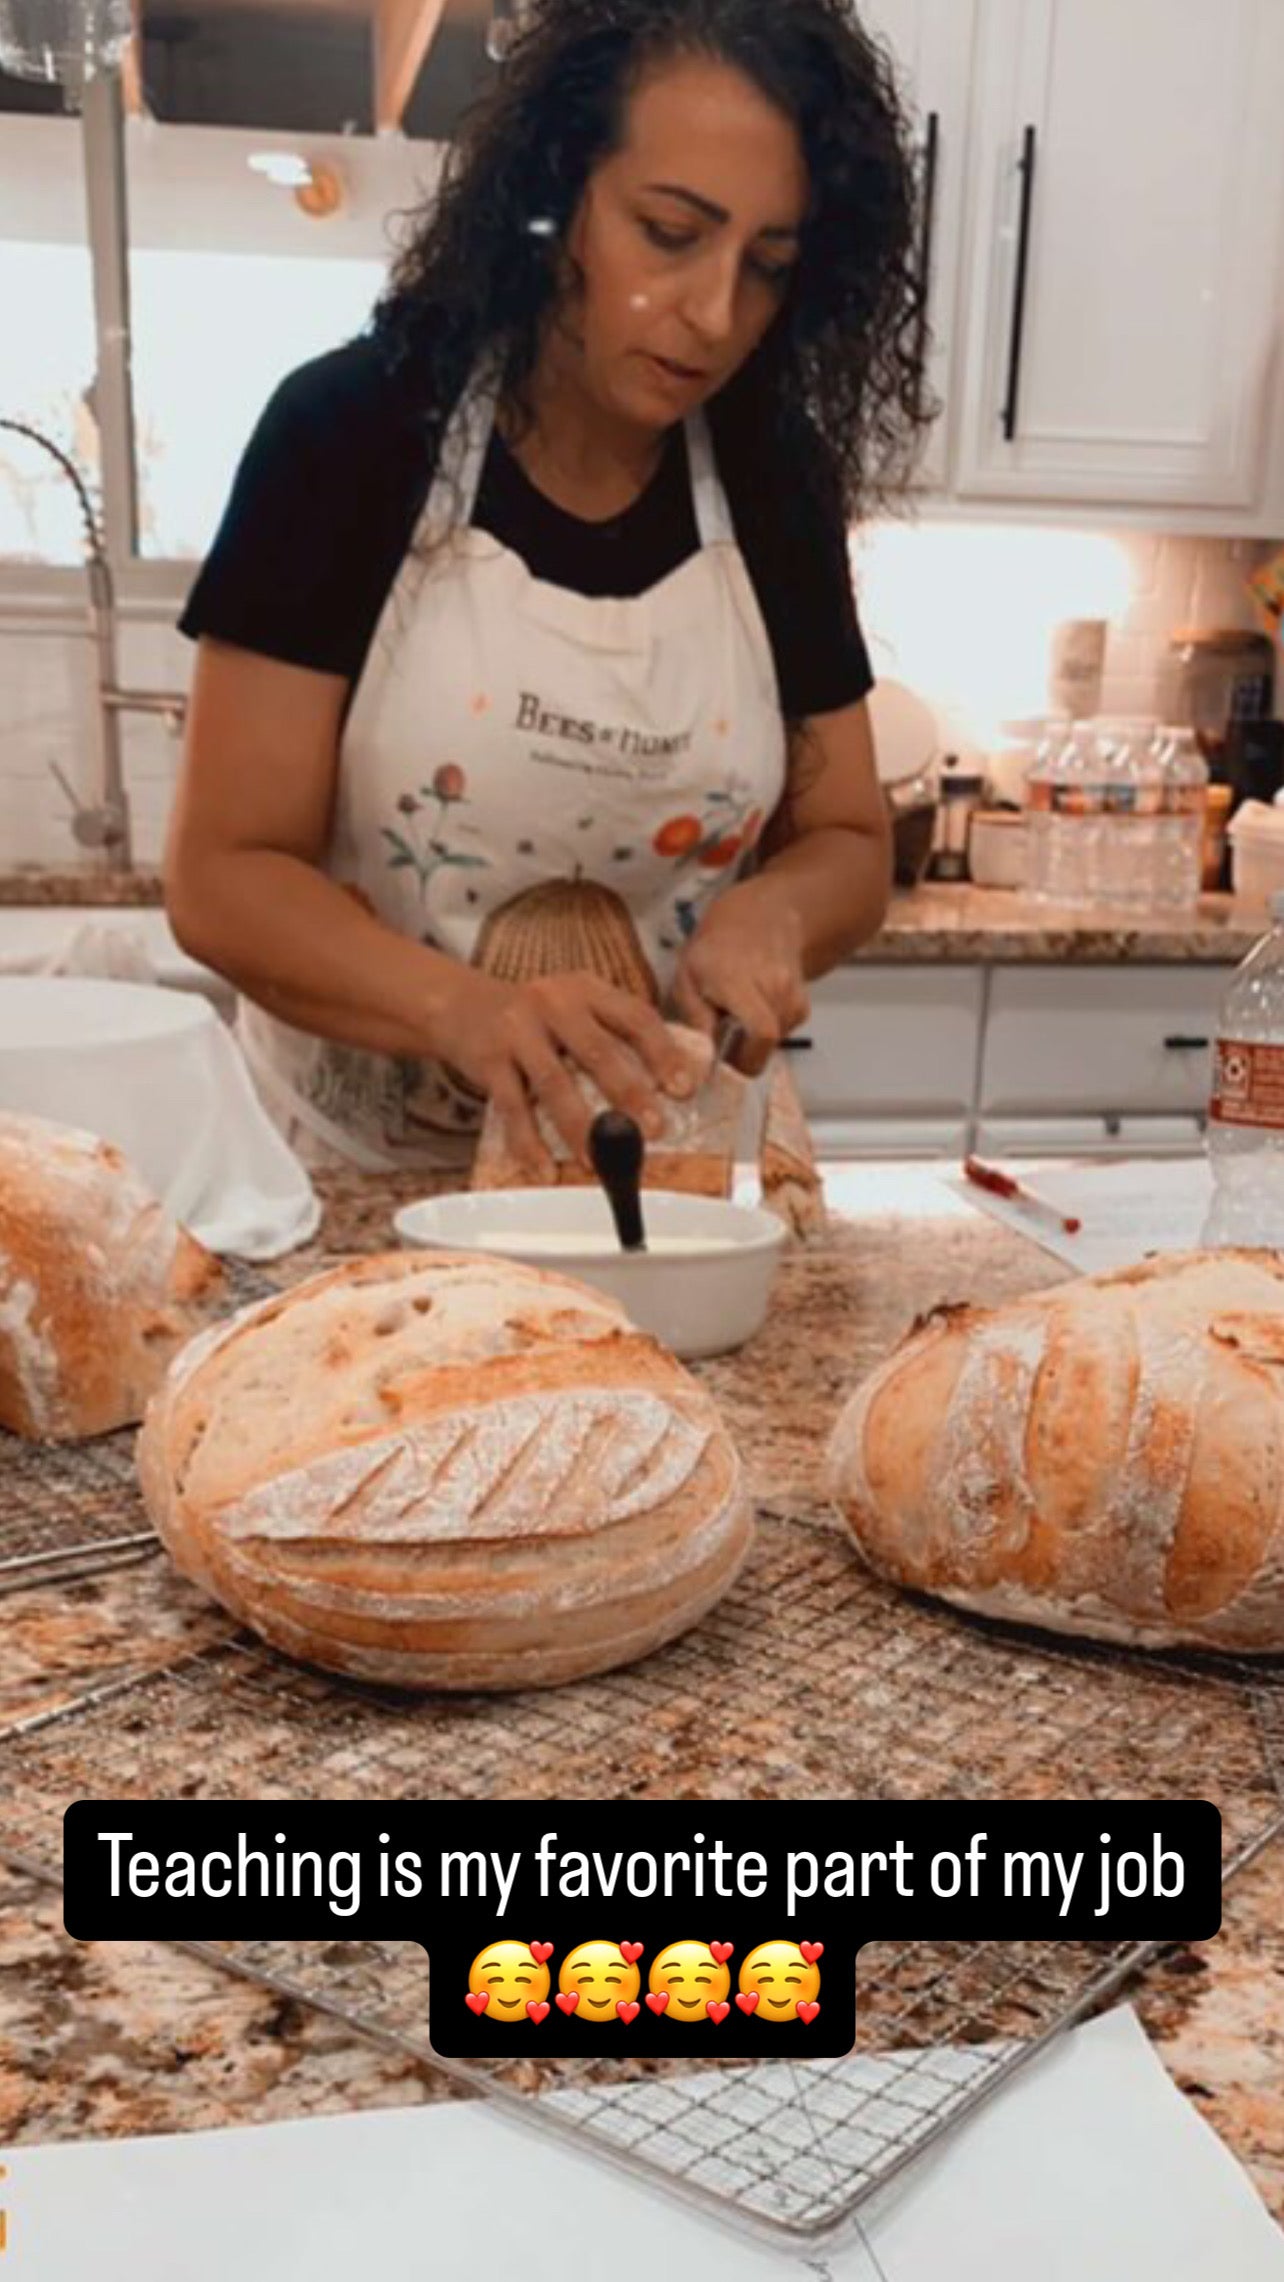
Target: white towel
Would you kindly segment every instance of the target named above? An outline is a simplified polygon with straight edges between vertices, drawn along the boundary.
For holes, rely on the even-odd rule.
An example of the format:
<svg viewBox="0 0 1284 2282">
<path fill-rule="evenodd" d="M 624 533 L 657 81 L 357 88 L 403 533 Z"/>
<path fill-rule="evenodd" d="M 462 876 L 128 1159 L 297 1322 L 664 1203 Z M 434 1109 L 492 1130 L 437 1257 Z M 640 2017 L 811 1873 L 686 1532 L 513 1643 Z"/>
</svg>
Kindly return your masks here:
<svg viewBox="0 0 1284 2282">
<path fill-rule="evenodd" d="M 308 1241 L 319 1226 L 320 1206 L 305 1169 L 263 1110 L 236 1041 L 204 997 L 142 982 L 62 974 L 55 976 L 0 977 L 0 1108 L 79 1127 L 117 1144 L 172 1212 L 208 1249 L 253 1260 L 273 1259 Z"/>
</svg>

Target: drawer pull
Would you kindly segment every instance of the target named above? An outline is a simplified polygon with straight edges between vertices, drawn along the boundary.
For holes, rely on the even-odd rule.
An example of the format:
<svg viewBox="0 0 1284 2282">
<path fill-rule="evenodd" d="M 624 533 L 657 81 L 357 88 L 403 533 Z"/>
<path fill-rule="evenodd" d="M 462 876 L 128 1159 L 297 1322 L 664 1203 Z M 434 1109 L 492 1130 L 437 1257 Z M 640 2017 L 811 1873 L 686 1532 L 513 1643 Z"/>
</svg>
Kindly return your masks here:
<svg viewBox="0 0 1284 2282">
<path fill-rule="evenodd" d="M 1174 1034 L 1165 1037 L 1163 1042 L 1165 1050 L 1177 1052 L 1198 1051 L 1209 1050 L 1212 1040 L 1206 1036 Z"/>
<path fill-rule="evenodd" d="M 814 1050 L 814 1040 L 808 1036 L 788 1036 L 780 1042 L 780 1050 L 786 1052 L 799 1052 Z"/>
</svg>

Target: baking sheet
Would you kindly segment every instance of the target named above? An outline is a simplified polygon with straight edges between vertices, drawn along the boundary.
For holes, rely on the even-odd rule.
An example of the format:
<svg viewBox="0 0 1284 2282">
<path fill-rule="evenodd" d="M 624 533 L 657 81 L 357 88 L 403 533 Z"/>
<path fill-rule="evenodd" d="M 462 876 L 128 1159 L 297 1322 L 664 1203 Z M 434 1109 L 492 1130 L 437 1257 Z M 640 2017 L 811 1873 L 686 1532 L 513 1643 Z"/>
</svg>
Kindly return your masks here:
<svg viewBox="0 0 1284 2282">
<path fill-rule="evenodd" d="M 1001 1221 L 1082 1273 L 1091 1274 L 1132 1266 L 1153 1252 L 1197 1249 L 1213 1192 L 1210 1170 L 1202 1155 L 1187 1158 L 1135 1159 L 1060 1164 L 1004 1165 L 1058 1212 L 1081 1218 L 1082 1228 L 1074 1234 L 1053 1232 L 1022 1210 L 1018 1201 L 997 1196 L 967 1181 L 960 1172 L 941 1176 L 948 1188 L 978 1210 Z"/>
<path fill-rule="evenodd" d="M 729 2282 L 818 2275 L 845 2282 L 1039 2282 L 1207 2282 L 1210 2274 L 1243 2282 L 1284 2282 L 1284 2241 L 1244 2172 L 1167 2076 L 1131 2011 L 1123 2007 L 1067 2035 L 867 2212 L 861 2231 L 837 2248 L 800 2257 L 758 2249 L 594 2162 L 514 2126 L 476 2102 L 392 2110 L 192 2135 L 13 2149 L 3 2193 L 14 2279 L 90 2274 L 106 2282 L 336 2282 L 383 2271 L 416 2282 L 487 2282 L 519 2272 L 526 2282 L 562 2282 L 576 2268 L 620 2282 Z"/>
</svg>

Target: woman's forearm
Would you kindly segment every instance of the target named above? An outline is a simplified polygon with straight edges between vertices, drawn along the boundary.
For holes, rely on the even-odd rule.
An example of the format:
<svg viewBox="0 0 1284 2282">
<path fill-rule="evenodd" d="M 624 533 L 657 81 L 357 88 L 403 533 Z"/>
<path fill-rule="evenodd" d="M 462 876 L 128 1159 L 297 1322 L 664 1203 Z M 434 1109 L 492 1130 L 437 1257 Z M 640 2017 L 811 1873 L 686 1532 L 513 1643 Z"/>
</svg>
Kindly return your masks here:
<svg viewBox="0 0 1284 2282">
<path fill-rule="evenodd" d="M 248 997 L 287 1022 L 334 1041 L 392 1055 L 426 1056 L 437 1052 L 444 1008 L 467 984 L 468 971 L 456 961 L 386 927 L 350 893 L 305 860 L 276 850 L 240 850 L 211 853 L 195 865 L 171 866 L 166 882 L 166 904 L 174 933 L 184 950 L 225 976 Z"/>
<path fill-rule="evenodd" d="M 795 915 L 801 929 L 804 971 L 808 981 L 829 971 L 853 950 L 872 937 L 883 923 L 890 899 L 892 866 L 890 832 L 826 825 L 801 834 L 764 860 L 753 882 L 771 899 L 782 899 Z"/>
</svg>

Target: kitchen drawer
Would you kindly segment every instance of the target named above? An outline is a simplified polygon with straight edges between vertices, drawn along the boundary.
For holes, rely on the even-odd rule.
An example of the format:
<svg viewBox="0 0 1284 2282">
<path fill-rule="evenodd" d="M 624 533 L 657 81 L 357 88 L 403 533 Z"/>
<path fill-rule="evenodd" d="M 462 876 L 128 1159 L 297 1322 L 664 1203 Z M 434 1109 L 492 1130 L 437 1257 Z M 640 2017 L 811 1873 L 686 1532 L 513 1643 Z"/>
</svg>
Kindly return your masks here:
<svg viewBox="0 0 1284 2282">
<path fill-rule="evenodd" d="M 1223 966 L 1177 965 L 998 969 L 993 973 L 982 1064 L 979 1109 L 982 1117 L 1021 1115 L 1195 1114 L 1206 1108 L 1217 1013 L 1231 975 Z"/>
<path fill-rule="evenodd" d="M 980 967 L 861 965 L 840 968 L 813 986 L 811 1015 L 794 1042 L 790 1060 L 804 1106 L 811 1117 L 875 1119 L 962 1117 L 970 1111 L 974 1090 L 983 992 Z"/>
</svg>

